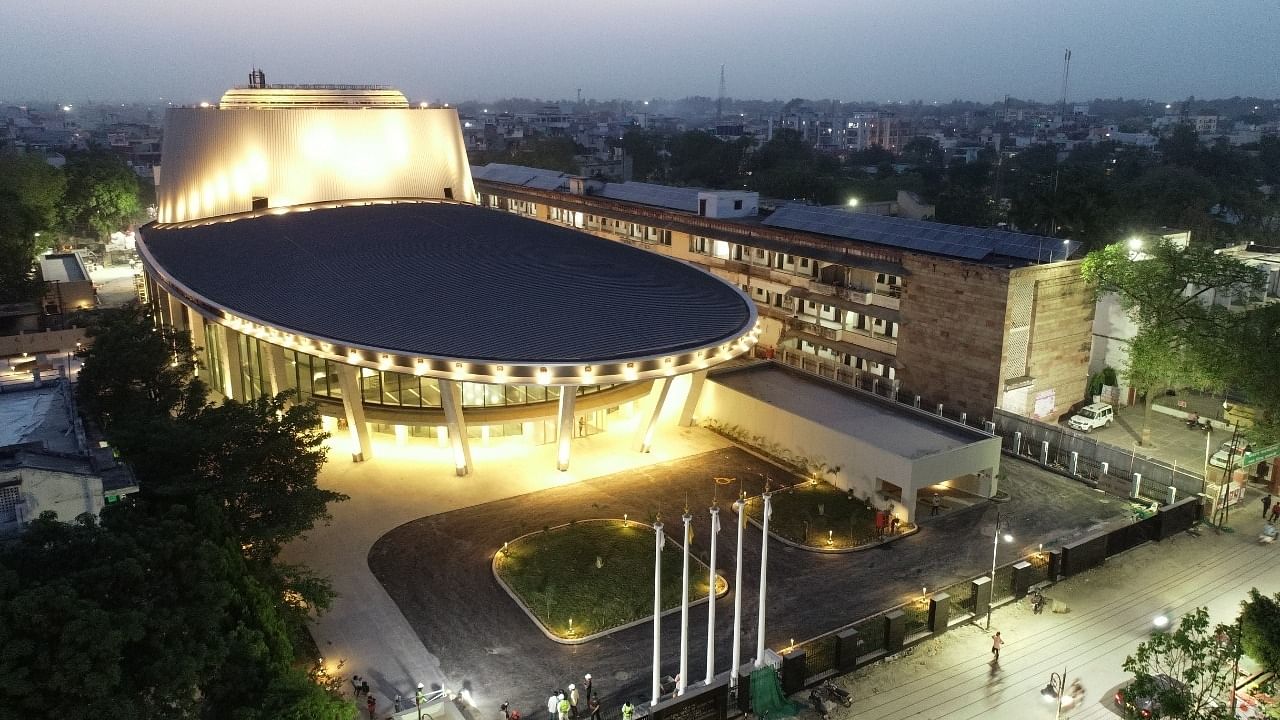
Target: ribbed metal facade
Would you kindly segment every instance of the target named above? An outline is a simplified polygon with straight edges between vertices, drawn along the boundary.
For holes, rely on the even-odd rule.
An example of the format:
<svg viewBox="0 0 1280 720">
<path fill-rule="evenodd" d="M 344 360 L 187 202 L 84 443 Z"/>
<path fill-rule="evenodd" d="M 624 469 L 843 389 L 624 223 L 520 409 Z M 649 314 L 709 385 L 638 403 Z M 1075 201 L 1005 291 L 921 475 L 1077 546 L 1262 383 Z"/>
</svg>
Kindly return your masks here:
<svg viewBox="0 0 1280 720">
<path fill-rule="evenodd" d="M 267 208 L 359 198 L 446 198 L 446 187 L 454 200 L 473 204 L 476 200 L 456 110 L 452 109 L 257 109 L 175 108 L 167 112 L 161 178 L 158 190 L 158 222 L 173 223 L 253 210 L 255 198 L 264 198 Z"/>
</svg>

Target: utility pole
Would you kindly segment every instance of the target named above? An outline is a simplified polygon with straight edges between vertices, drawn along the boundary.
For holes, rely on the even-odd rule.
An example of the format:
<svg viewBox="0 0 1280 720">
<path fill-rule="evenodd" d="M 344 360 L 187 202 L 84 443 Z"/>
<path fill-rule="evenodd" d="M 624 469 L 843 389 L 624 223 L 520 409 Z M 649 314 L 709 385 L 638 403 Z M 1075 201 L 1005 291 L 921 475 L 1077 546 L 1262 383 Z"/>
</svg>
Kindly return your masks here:
<svg viewBox="0 0 1280 720">
<path fill-rule="evenodd" d="M 1064 69 L 1060 102 L 1060 129 L 1065 123 L 1065 108 L 1068 89 L 1069 71 L 1071 56 L 1071 50 L 1067 48 L 1064 52 Z M 1055 144 L 1055 167 L 1053 181 L 1053 210 L 1051 220 L 1050 236 L 1056 236 L 1057 225 L 1056 216 L 1058 198 L 1059 172 Z"/>
</svg>

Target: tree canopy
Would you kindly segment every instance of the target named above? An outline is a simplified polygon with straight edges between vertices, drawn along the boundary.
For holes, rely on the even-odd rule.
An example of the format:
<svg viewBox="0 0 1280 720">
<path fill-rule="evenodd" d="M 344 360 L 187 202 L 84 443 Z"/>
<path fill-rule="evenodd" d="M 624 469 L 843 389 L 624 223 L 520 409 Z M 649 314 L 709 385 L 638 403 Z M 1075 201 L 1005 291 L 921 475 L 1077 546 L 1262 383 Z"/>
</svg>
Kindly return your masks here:
<svg viewBox="0 0 1280 720">
<path fill-rule="evenodd" d="M 1242 602 L 1240 621 L 1241 642 L 1243 651 L 1266 669 L 1275 672 L 1280 672 L 1280 593 L 1270 596 L 1261 593 L 1255 588 L 1250 591 L 1248 599 Z"/>
<path fill-rule="evenodd" d="M 1235 683 L 1233 662 L 1238 646 L 1238 637 L 1234 627 L 1212 626 L 1206 608 L 1197 608 L 1179 619 L 1177 627 L 1168 632 L 1159 632 L 1138 647 L 1123 663 L 1124 669 L 1134 675 L 1134 681 L 1125 691 L 1127 696 L 1133 698 L 1154 698 L 1163 716 L 1185 720 L 1226 720 L 1233 717 L 1226 690 Z M 1173 683 L 1161 681 L 1166 677 L 1172 679 Z"/>
<path fill-rule="evenodd" d="M 94 233 L 101 237 L 128 225 L 139 217 L 141 207 L 138 177 L 120 158 L 106 151 L 92 150 L 69 157 L 65 167 L 66 189 L 63 205 L 63 220 L 68 230 Z"/>
<path fill-rule="evenodd" d="M 326 581 L 304 567 L 277 563 L 280 546 L 328 517 L 327 504 L 346 497 L 316 485 L 325 454 L 315 406 L 292 403 L 288 394 L 246 402 L 208 403 L 202 382 L 190 376 L 196 358 L 185 333 L 157 325 L 144 308 L 136 305 L 104 313 L 93 329 L 93 345 L 85 349 L 78 393 L 90 418 L 101 421 L 106 437 L 135 469 L 141 491 L 103 509 L 100 521 L 87 514 L 63 524 L 49 513 L 33 522 L 17 544 L 0 548 L 0 672 L 12 681 L 0 688 L 0 717 L 55 718 L 74 708 L 74 715 L 100 718 L 353 720 L 356 711 L 319 667 L 306 628 L 311 613 L 325 611 L 334 596 Z"/>
</svg>

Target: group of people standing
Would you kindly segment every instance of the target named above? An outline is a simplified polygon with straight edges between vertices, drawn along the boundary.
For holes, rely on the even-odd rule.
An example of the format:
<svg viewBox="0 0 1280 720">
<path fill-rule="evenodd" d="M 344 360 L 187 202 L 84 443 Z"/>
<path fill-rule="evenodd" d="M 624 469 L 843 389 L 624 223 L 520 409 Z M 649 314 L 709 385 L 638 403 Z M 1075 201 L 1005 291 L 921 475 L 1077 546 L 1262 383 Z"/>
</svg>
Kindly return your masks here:
<svg viewBox="0 0 1280 720">
<path fill-rule="evenodd" d="M 559 689 L 553 691 L 547 699 L 548 720 L 577 720 L 581 718 L 590 718 L 590 720 L 602 720 L 602 707 L 600 699 L 593 689 L 592 675 L 588 673 L 584 675 L 584 683 L 581 689 L 574 683 L 567 685 L 567 691 Z M 625 703 L 622 710 L 623 720 L 630 720 L 635 708 L 629 703 Z"/>
</svg>

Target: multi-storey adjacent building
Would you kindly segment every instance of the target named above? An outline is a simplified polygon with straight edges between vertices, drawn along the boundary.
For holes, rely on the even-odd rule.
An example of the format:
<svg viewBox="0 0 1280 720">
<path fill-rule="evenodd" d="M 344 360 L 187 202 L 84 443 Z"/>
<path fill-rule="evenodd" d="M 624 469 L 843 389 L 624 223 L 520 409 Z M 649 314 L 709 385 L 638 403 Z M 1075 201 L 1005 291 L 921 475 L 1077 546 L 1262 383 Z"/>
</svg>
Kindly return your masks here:
<svg viewBox="0 0 1280 720">
<path fill-rule="evenodd" d="M 1080 273 L 1075 243 L 1052 238 L 857 213 L 849 209 L 786 205 L 763 218 L 755 193 L 594 181 L 531 168 L 491 165 L 471 169 L 481 204 L 637 246 L 702 267 L 742 288 L 755 301 L 763 324 L 759 352 L 850 382 L 897 388 L 921 395 L 921 403 L 985 418 L 996 408 L 1053 420 L 1085 395 L 1094 300 Z"/>
</svg>

